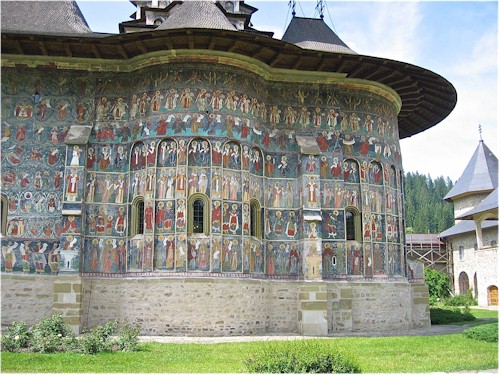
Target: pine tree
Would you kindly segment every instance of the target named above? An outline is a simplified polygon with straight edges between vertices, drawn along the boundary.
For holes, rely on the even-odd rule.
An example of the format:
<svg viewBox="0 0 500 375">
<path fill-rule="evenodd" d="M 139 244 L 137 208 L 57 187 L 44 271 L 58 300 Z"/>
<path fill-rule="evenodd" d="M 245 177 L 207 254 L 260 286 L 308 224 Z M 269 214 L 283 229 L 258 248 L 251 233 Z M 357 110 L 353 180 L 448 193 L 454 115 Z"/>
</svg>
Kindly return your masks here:
<svg viewBox="0 0 500 375">
<path fill-rule="evenodd" d="M 405 216 L 406 228 L 411 227 L 414 233 L 439 233 L 452 226 L 454 221 L 453 210 L 453 205 L 443 200 L 444 197 L 453 186 L 453 184 L 449 177 L 445 178 L 441 176 L 434 180 L 429 175 L 425 176 L 417 173 L 407 173 L 405 177 L 405 186 L 404 190 L 405 196 Z"/>
</svg>

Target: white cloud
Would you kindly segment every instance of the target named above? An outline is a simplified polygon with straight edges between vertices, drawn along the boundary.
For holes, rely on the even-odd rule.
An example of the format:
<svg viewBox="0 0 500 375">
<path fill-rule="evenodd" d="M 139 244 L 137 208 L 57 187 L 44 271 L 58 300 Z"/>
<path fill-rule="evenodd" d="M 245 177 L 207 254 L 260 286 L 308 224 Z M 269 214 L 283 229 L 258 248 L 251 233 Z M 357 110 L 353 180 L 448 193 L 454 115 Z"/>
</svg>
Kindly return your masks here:
<svg viewBox="0 0 500 375">
<path fill-rule="evenodd" d="M 422 19 L 420 4 L 416 2 L 361 2 L 358 7 L 351 4 L 342 4 L 336 10 L 333 22 L 339 25 L 339 30 L 346 30 L 345 34 L 339 31 L 339 36 L 355 51 L 362 54 L 409 62 L 416 62 L 421 50 L 421 39 L 419 35 L 419 29 Z"/>
<path fill-rule="evenodd" d="M 472 51 L 467 54 L 468 58 L 454 65 L 451 70 L 452 74 L 463 76 L 471 76 L 492 73 L 496 74 L 497 70 L 497 48 L 498 40 L 497 29 L 493 30 L 490 30 L 481 35 L 473 47 Z"/>
</svg>

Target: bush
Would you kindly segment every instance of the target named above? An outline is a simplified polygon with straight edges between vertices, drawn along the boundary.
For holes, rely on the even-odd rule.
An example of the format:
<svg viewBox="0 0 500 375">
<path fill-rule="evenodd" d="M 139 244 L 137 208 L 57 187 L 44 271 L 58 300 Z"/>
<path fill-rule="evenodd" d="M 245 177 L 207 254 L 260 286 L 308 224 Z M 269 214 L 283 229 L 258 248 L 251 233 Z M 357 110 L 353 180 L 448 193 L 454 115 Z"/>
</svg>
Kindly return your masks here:
<svg viewBox="0 0 500 375">
<path fill-rule="evenodd" d="M 118 330 L 118 338 L 115 341 L 112 336 L 118 329 L 118 321 L 111 322 L 107 323 L 103 326 L 96 326 L 89 331 L 85 332 L 78 338 L 73 333 L 71 326 L 65 323 L 60 315 L 55 315 L 43 319 L 38 323 L 30 328 L 23 322 L 13 322 L 7 329 L 5 334 L 1 336 L 2 351 L 7 352 L 22 352 L 20 351 L 43 353 L 66 352 L 74 352 L 88 354 L 93 354 L 117 348 L 124 351 L 134 351 L 138 350 L 138 336 L 140 331 L 138 327 L 134 327 L 126 323 Z"/>
<path fill-rule="evenodd" d="M 444 307 L 440 308 L 434 307 L 430 307 L 430 314 L 431 324 L 446 324 L 460 322 L 468 321 L 472 321 L 476 319 L 470 312 L 469 308 L 448 307 L 450 308 Z"/>
<path fill-rule="evenodd" d="M 116 343 L 120 349 L 120 350 L 125 351 L 138 351 L 138 336 L 140 332 L 140 328 L 137 326 L 132 326 L 126 321 L 119 330 L 118 333 L 118 337 Z"/>
<path fill-rule="evenodd" d="M 436 302 L 449 297 L 450 293 L 450 281 L 448 276 L 437 271 L 429 268 L 425 268 L 425 281 L 429 288 L 429 297 L 431 305 Z"/>
<path fill-rule="evenodd" d="M 61 315 L 53 315 L 53 316 L 42 319 L 39 323 L 30 328 L 31 337 L 29 349 L 33 352 L 46 353 L 61 352 L 66 351 L 66 346 L 68 345 L 72 346 L 76 339 L 71 327 L 64 322 Z"/>
<path fill-rule="evenodd" d="M 360 373 L 361 371 L 358 365 L 354 363 L 351 359 L 338 352 L 333 351 L 328 343 L 317 340 L 303 340 L 299 341 L 273 342 L 263 346 L 259 353 L 256 353 L 246 358 L 244 362 L 247 371 L 251 373 Z"/>
<path fill-rule="evenodd" d="M 466 293 L 453 296 L 446 298 L 444 302 L 446 306 L 473 306 L 477 305 L 477 301 L 475 299 L 472 294 L 472 290 L 470 290 Z"/>
<path fill-rule="evenodd" d="M 81 351 L 85 354 L 94 354 L 109 350 L 114 343 L 111 339 L 111 335 L 116 331 L 118 324 L 117 320 L 113 322 L 109 322 L 102 326 L 96 326 L 89 331 L 83 333 L 79 340 L 80 344 Z"/>
<path fill-rule="evenodd" d="M 25 322 L 13 322 L 7 329 L 5 333 L 2 337 L 1 344 L 2 351 L 9 352 L 16 352 L 28 347 L 31 335 Z"/>
<path fill-rule="evenodd" d="M 498 323 L 493 323 L 489 324 L 485 324 L 473 327 L 466 330 L 462 333 L 468 338 L 482 341 L 491 342 L 498 342 Z"/>
</svg>

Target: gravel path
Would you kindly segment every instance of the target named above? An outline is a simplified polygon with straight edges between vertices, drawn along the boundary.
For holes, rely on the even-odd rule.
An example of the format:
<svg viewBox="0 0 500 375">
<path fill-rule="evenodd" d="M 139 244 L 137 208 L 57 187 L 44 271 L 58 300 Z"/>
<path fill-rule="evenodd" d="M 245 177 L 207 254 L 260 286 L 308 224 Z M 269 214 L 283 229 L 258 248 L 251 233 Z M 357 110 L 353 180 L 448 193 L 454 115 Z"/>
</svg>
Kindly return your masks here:
<svg viewBox="0 0 500 375">
<path fill-rule="evenodd" d="M 267 334 L 265 335 L 231 336 L 211 337 L 213 336 L 140 336 L 139 339 L 142 342 L 180 343 L 201 343 L 205 344 L 218 343 L 243 342 L 283 340 L 297 340 L 315 338 L 319 338 L 316 336 L 306 336 L 295 334 Z M 378 337 L 401 336 L 427 336 L 449 334 L 460 333 L 474 324 L 466 324 L 464 325 L 432 325 L 428 328 L 415 329 L 403 331 L 391 332 L 359 333 L 355 332 L 345 333 L 336 333 L 325 336 L 321 338 L 356 337 Z"/>
</svg>

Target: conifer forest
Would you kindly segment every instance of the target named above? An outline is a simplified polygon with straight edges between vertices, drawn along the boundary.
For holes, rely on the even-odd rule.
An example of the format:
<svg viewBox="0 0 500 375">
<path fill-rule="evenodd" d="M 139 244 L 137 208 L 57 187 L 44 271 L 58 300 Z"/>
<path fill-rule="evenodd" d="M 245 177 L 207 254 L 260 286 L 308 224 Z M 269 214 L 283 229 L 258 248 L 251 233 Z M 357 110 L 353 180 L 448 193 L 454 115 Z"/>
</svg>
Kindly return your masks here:
<svg viewBox="0 0 500 375">
<path fill-rule="evenodd" d="M 404 188 L 405 198 L 405 221 L 407 233 L 440 233 L 453 226 L 454 220 L 453 203 L 444 201 L 443 198 L 454 185 L 450 178 L 441 176 L 436 179 L 432 179 L 429 175 L 424 175 L 417 173 L 407 173 L 405 176 L 405 184 Z"/>
</svg>

